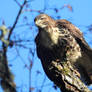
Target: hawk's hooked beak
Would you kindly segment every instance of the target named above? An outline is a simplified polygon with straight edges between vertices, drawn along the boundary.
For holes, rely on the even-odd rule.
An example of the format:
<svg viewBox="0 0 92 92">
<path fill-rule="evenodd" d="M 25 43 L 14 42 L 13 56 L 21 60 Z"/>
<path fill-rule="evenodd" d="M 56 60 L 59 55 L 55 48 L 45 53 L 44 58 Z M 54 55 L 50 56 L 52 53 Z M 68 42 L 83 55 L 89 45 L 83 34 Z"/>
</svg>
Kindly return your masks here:
<svg viewBox="0 0 92 92">
<path fill-rule="evenodd" d="M 37 27 L 38 25 L 39 27 L 40 21 L 40 19 L 39 21 L 36 17 L 34 20 L 34 21 Z"/>
</svg>

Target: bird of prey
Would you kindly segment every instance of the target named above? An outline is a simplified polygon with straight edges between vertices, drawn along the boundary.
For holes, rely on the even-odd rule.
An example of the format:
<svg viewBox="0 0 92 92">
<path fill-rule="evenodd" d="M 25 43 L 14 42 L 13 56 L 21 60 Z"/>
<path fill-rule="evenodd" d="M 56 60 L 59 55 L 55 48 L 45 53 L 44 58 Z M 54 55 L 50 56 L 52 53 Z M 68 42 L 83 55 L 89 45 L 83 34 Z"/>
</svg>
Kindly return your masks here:
<svg viewBox="0 0 92 92">
<path fill-rule="evenodd" d="M 51 66 L 52 62 L 55 61 L 60 63 L 57 64 L 61 64 L 65 62 L 70 61 L 73 65 L 80 75 L 79 76 L 81 77 L 82 81 L 86 83 L 88 85 L 92 83 L 92 50 L 87 43 L 83 37 L 83 35 L 79 28 L 78 28 L 70 22 L 64 19 L 59 20 L 55 20 L 46 14 L 41 14 L 37 16 L 34 21 L 39 30 L 37 35 L 35 39 L 37 50 L 37 54 L 40 59 L 44 70 L 47 75 L 54 83 L 59 83 L 56 85 L 59 85 L 60 81 L 60 79 L 61 78 L 57 77 L 59 75 L 55 75 L 55 72 L 58 71 L 55 67 Z M 58 79 L 56 78 L 60 78 Z"/>
</svg>

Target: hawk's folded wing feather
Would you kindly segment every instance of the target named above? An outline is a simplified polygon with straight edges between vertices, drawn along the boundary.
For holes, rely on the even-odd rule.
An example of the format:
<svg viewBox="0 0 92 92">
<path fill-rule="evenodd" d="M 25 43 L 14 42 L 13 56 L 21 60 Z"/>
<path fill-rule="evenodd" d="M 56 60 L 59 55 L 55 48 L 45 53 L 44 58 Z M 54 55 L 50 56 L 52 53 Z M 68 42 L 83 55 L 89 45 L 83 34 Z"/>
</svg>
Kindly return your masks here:
<svg viewBox="0 0 92 92">
<path fill-rule="evenodd" d="M 88 53 L 89 56 L 91 56 L 91 60 L 92 59 L 92 50 L 87 43 L 83 37 L 83 35 L 79 28 L 78 28 L 75 26 L 70 22 L 64 19 L 60 20 L 58 20 L 56 21 L 56 25 L 60 25 L 62 28 L 62 26 L 67 29 L 69 30 L 69 31 L 76 40 L 77 41 L 81 48 L 84 52 Z M 91 54 L 91 55 L 90 55 L 90 54 Z"/>
<path fill-rule="evenodd" d="M 82 71 L 80 72 L 85 72 L 85 76 L 84 74 L 83 76 L 87 77 L 87 80 L 89 76 L 90 77 L 91 81 L 92 84 L 92 50 L 87 43 L 83 37 L 83 35 L 79 28 L 78 28 L 75 26 L 70 22 L 66 20 L 62 19 L 63 20 L 57 20 L 56 22 L 56 26 L 58 26 L 60 28 L 64 28 L 69 30 L 70 34 L 74 37 L 81 48 L 82 56 L 81 60 L 77 60 L 79 61 L 75 63 L 78 63 L 76 64 L 81 63 L 80 67 L 81 65 L 80 69 L 82 66 Z M 88 76 L 86 75 L 87 73 L 88 75 Z M 85 69 L 87 70 L 84 70 Z M 90 82 L 89 83 L 90 85 Z"/>
</svg>

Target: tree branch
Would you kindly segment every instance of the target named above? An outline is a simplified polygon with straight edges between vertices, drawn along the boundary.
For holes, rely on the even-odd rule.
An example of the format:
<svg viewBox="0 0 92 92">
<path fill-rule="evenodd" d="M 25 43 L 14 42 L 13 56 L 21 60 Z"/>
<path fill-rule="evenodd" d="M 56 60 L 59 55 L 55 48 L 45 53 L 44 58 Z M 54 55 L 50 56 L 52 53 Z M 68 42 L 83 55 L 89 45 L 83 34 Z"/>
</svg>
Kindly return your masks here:
<svg viewBox="0 0 92 92">
<path fill-rule="evenodd" d="M 0 52 L 0 70 L 2 70 L 0 71 L 1 85 L 4 91 L 4 92 L 16 92 L 16 86 L 13 80 L 13 76 L 12 73 L 10 71 L 8 66 L 7 55 L 6 54 L 7 53 L 7 48 L 9 45 L 6 45 L 4 42 L 2 43 L 2 48 L 4 49 Z M 18 23 L 19 17 L 20 17 L 22 10 L 27 1 L 28 1 L 24 0 L 23 4 L 20 6 L 20 9 L 18 13 L 18 14 L 15 20 L 15 21 L 9 33 L 9 36 L 8 36 L 7 40 L 10 41 L 10 38 L 15 27 L 15 28 L 17 23 Z M 15 0 L 16 1 L 16 0 Z M 2 72 L 1 72 L 2 71 Z"/>
<path fill-rule="evenodd" d="M 27 2 L 28 1 L 24 0 L 24 2 L 20 7 L 20 9 L 17 16 L 13 25 L 10 31 L 8 38 L 9 41 L 11 36 L 11 35 L 14 29 L 15 28 L 20 16 L 23 8 L 24 6 Z"/>
<path fill-rule="evenodd" d="M 59 76 L 58 81 L 59 79 L 62 80 L 61 84 L 55 83 L 58 85 L 62 92 L 91 92 L 87 87 L 80 79 L 76 72 L 75 71 L 75 70 L 69 61 L 62 64 L 58 64 L 58 62 L 53 61 L 52 66 L 56 67 L 56 71 L 58 71 L 54 73 L 54 74 Z"/>
</svg>

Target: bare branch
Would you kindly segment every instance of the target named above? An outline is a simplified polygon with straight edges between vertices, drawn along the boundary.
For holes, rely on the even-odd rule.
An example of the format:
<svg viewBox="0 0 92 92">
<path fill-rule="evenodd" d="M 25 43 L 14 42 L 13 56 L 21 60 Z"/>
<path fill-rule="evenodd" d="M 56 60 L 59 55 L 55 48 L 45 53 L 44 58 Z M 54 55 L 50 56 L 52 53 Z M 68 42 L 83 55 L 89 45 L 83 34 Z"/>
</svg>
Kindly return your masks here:
<svg viewBox="0 0 92 92">
<path fill-rule="evenodd" d="M 13 1 L 15 1 L 17 5 L 21 7 L 20 3 L 16 0 Z"/>
<path fill-rule="evenodd" d="M 13 25 L 10 31 L 8 38 L 9 41 L 11 36 L 11 35 L 14 29 L 15 28 L 20 16 L 23 8 L 24 6 L 27 2 L 28 1 L 24 0 L 24 2 L 21 6 L 17 16 Z"/>
</svg>

